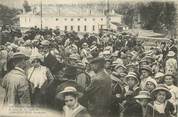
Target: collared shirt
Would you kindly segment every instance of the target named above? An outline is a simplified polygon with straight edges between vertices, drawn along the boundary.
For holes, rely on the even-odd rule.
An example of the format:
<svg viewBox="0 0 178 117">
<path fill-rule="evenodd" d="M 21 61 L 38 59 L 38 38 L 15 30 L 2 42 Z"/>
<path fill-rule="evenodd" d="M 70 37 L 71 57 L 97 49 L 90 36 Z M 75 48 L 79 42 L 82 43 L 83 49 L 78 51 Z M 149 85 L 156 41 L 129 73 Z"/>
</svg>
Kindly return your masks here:
<svg viewBox="0 0 178 117">
<path fill-rule="evenodd" d="M 15 69 L 20 71 L 24 73 L 25 75 L 25 71 L 21 68 L 19 67 L 15 67 Z"/>
</svg>

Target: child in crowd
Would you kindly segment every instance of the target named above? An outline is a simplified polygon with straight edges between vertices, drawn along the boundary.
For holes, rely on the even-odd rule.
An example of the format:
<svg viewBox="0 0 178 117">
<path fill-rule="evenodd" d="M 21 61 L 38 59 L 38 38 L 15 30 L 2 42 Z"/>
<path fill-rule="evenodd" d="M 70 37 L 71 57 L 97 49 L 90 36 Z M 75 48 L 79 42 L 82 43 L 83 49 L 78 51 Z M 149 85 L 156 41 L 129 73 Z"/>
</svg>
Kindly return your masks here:
<svg viewBox="0 0 178 117">
<path fill-rule="evenodd" d="M 171 92 L 172 96 L 169 101 L 173 104 L 176 109 L 176 105 L 178 104 L 178 87 L 176 86 L 175 85 L 175 81 L 176 79 L 174 75 L 172 74 L 166 74 L 163 79 L 163 82 L 169 90 Z"/>
<path fill-rule="evenodd" d="M 75 87 L 68 87 L 64 88 L 64 90 L 58 93 L 61 94 L 63 96 L 65 103 L 65 105 L 63 107 L 63 113 L 64 117 L 90 117 L 89 112 L 88 114 L 87 109 L 78 102 L 78 98 L 82 96 L 82 93 L 78 92 Z"/>
</svg>

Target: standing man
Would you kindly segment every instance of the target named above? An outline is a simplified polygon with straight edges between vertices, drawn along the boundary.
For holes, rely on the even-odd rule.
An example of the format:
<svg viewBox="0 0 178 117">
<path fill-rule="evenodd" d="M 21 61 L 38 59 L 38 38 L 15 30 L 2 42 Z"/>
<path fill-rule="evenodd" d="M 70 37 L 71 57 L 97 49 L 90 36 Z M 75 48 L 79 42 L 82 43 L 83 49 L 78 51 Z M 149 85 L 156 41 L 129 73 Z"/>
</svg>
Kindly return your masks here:
<svg viewBox="0 0 178 117">
<path fill-rule="evenodd" d="M 91 67 L 96 74 L 95 78 L 94 78 L 89 86 L 86 91 L 84 97 L 86 99 L 88 99 L 88 109 L 92 116 L 95 117 L 108 117 L 109 110 L 111 99 L 111 95 L 112 91 L 111 86 L 111 81 L 110 77 L 107 72 L 106 72 L 104 68 L 105 66 L 105 59 L 100 57 L 97 57 L 90 62 L 91 66 Z"/>
<path fill-rule="evenodd" d="M 24 106 L 31 105 L 30 90 L 29 84 L 26 76 L 25 71 L 27 65 L 27 61 L 29 58 L 24 54 L 20 52 L 17 52 L 16 54 L 15 52 L 12 58 L 12 62 L 14 66 L 14 67 L 10 72 L 5 75 L 2 81 L 2 86 L 5 90 L 5 93 L 4 104 L 8 106 L 19 106 L 17 105 Z"/>
</svg>

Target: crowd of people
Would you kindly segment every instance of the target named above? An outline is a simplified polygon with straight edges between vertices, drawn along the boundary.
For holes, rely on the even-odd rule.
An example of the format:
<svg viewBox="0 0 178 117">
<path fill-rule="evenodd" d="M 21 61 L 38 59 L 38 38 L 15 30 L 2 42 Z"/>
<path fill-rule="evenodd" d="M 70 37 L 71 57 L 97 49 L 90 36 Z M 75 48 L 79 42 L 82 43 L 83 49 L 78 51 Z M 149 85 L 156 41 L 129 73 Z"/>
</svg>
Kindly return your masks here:
<svg viewBox="0 0 178 117">
<path fill-rule="evenodd" d="M 54 109 L 63 112 L 65 117 L 148 117 L 176 117 L 178 101 L 177 72 L 177 53 L 176 42 L 173 38 L 167 41 L 162 40 L 158 45 L 146 49 L 143 44 L 142 40 L 139 39 L 137 34 L 117 32 L 101 32 L 98 34 L 83 34 L 82 36 L 78 33 L 73 31 L 69 32 L 66 31 L 62 32 L 58 29 L 55 30 L 46 28 L 42 30 L 36 27 L 35 27 L 24 33 L 17 31 L 6 40 L 7 34 L 3 39 L 0 49 L 0 63 L 1 85 L 5 90 L 4 105 L 11 106 L 30 106 Z M 0 33 L 8 33 L 4 30 Z"/>
</svg>

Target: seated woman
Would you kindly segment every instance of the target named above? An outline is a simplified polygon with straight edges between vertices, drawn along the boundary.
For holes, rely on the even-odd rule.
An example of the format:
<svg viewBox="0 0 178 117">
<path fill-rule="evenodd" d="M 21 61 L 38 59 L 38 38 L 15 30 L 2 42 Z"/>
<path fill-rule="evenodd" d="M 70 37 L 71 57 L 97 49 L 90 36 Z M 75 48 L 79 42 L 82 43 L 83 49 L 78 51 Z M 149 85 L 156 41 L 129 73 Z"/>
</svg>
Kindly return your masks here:
<svg viewBox="0 0 178 117">
<path fill-rule="evenodd" d="M 67 88 L 63 88 L 65 89 L 57 94 L 58 95 L 62 95 L 64 99 L 65 103 L 65 105 L 63 107 L 64 117 L 90 117 L 90 116 L 87 111 L 86 108 L 79 104 L 78 99 L 78 98 L 82 96 L 82 93 L 79 92 L 75 89 L 77 88 L 71 87 L 65 87 Z"/>
<path fill-rule="evenodd" d="M 171 97 L 171 93 L 169 91 L 166 87 L 165 85 L 161 84 L 157 86 L 158 87 L 154 89 L 151 93 L 152 96 L 154 101 L 153 101 L 149 103 L 148 103 L 146 111 L 146 116 L 144 117 L 175 117 L 173 116 L 174 114 L 174 108 L 173 104 L 168 101 Z"/>
</svg>

